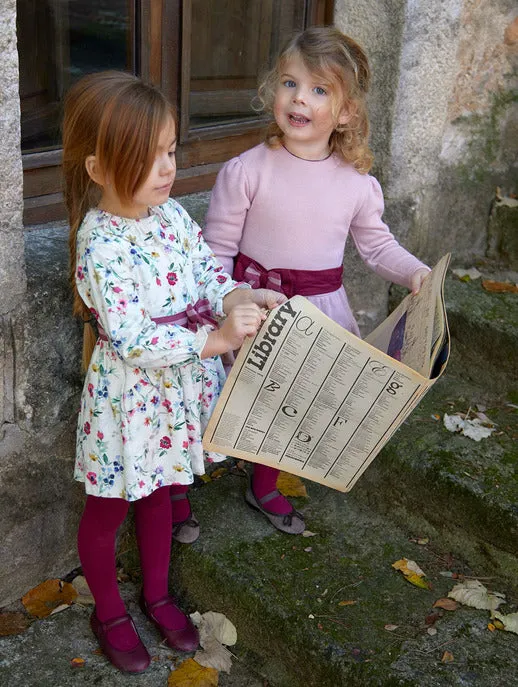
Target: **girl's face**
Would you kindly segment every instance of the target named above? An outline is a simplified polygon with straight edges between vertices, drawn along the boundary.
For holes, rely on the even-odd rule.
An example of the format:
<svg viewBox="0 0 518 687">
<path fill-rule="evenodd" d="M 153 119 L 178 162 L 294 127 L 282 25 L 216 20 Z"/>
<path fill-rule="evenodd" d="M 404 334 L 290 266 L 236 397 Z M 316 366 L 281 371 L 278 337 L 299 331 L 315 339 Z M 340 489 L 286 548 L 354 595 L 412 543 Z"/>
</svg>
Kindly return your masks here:
<svg viewBox="0 0 518 687">
<path fill-rule="evenodd" d="M 344 110 L 337 117 L 333 112 L 333 95 L 328 84 L 323 83 L 322 78 L 308 71 L 300 56 L 293 56 L 284 63 L 275 95 L 273 110 L 276 122 L 284 134 L 283 142 L 288 151 L 301 158 L 314 160 L 323 159 L 329 155 L 329 141 L 331 134 L 338 124 L 345 124 L 350 118 Z"/>
<path fill-rule="evenodd" d="M 174 121 L 171 116 L 165 124 L 160 133 L 154 162 L 147 178 L 137 190 L 131 203 L 127 204 L 121 203 L 112 186 L 108 184 L 104 185 L 102 198 L 99 207 L 119 216 L 131 218 L 140 218 L 148 216 L 150 207 L 160 205 L 167 201 L 175 178 L 176 170 L 175 152 L 176 148 L 176 134 Z"/>
</svg>

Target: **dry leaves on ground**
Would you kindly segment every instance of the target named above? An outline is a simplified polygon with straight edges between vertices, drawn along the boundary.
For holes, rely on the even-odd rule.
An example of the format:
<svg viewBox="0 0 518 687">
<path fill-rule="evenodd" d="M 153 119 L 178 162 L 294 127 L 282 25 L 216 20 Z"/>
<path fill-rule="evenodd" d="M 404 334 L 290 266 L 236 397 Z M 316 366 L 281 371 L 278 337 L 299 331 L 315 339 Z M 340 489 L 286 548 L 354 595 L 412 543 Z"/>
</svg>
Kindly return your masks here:
<svg viewBox="0 0 518 687">
<path fill-rule="evenodd" d="M 423 589 L 431 589 L 432 587 L 431 583 L 424 579 L 425 575 L 416 562 L 405 558 L 403 558 L 392 564 L 392 567 L 401 572 L 407 581 L 416 586 Z"/>
<path fill-rule="evenodd" d="M 450 611 L 455 611 L 458 607 L 458 603 L 454 599 L 450 598 L 440 598 L 433 604 L 433 608 L 439 608 Z"/>
<path fill-rule="evenodd" d="M 454 586 L 452 590 L 448 593 L 448 597 L 453 599 L 462 604 L 479 609 L 486 610 L 495 611 L 501 603 L 505 603 L 505 595 L 498 592 L 489 592 L 483 584 L 478 580 L 467 580 Z"/>
<path fill-rule="evenodd" d="M 504 615 L 495 610 L 493 615 L 502 623 L 504 630 L 512 632 L 518 634 L 518 612 Z"/>
<path fill-rule="evenodd" d="M 72 585 L 78 594 L 74 601 L 74 603 L 81 605 L 94 605 L 95 601 L 91 593 L 85 578 L 85 577 L 80 575 L 73 578 Z"/>
<path fill-rule="evenodd" d="M 29 613 L 39 618 L 43 618 L 48 616 L 59 607 L 71 605 L 77 596 L 77 592 L 70 583 L 65 583 L 58 579 L 52 579 L 44 582 L 32 589 L 23 596 L 21 600 L 24 606 Z"/>
<path fill-rule="evenodd" d="M 6 612 L 4 613 L 0 613 L 0 636 L 6 636 L 20 634 L 24 632 L 30 624 L 30 620 L 22 613 L 18 612 Z"/>
<path fill-rule="evenodd" d="M 218 687 L 219 678 L 218 671 L 210 667 L 206 667 L 201 665 L 191 658 L 189 658 L 178 666 L 170 674 L 168 678 L 168 687 Z"/>
<path fill-rule="evenodd" d="M 232 654 L 224 645 L 230 646 L 235 644 L 237 640 L 237 632 L 235 627 L 224 614 L 210 611 L 201 615 L 197 612 L 190 615 L 194 624 L 198 627 L 200 635 L 200 644 L 202 649 L 197 651 L 193 659 L 202 666 L 213 668 L 219 671 L 230 672 L 232 665 Z"/>
<path fill-rule="evenodd" d="M 482 285 L 485 290 L 490 292 L 497 293 L 518 293 L 518 285 L 514 284 L 510 282 L 503 282 L 488 280 L 482 280 Z"/>
<path fill-rule="evenodd" d="M 462 281 L 468 282 L 479 278 L 482 276 L 480 271 L 477 268 L 473 267 L 468 269 L 453 269 L 452 272 L 455 275 Z"/>
<path fill-rule="evenodd" d="M 449 415 L 445 413 L 443 417 L 443 424 L 447 430 L 454 433 L 458 432 L 471 439 L 478 442 L 484 438 L 488 438 L 495 430 L 495 426 L 487 426 L 487 423 L 478 417 L 471 419 L 469 419 L 461 414 L 457 414 Z"/>
<path fill-rule="evenodd" d="M 300 478 L 292 474 L 281 471 L 277 479 L 277 488 L 280 492 L 282 494 L 287 497 L 307 497 L 307 492 L 305 486 Z"/>
</svg>

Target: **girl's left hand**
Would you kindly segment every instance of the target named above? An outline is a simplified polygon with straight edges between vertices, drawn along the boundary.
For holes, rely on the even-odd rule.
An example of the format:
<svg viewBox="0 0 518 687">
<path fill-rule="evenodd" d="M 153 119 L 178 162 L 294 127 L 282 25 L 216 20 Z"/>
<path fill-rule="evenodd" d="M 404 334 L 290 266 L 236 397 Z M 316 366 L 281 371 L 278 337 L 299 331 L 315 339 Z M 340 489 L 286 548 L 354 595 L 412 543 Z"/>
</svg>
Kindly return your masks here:
<svg viewBox="0 0 518 687">
<path fill-rule="evenodd" d="M 411 285 L 411 291 L 413 296 L 419 293 L 420 289 L 425 278 L 430 272 L 430 270 L 424 268 L 420 268 L 413 274 L 410 281 Z"/>
<path fill-rule="evenodd" d="M 270 310 L 287 301 L 288 299 L 283 293 L 268 289 L 258 288 L 260 289 L 251 289 L 249 292 L 253 302 L 257 304 L 260 308 L 264 308 Z"/>
</svg>

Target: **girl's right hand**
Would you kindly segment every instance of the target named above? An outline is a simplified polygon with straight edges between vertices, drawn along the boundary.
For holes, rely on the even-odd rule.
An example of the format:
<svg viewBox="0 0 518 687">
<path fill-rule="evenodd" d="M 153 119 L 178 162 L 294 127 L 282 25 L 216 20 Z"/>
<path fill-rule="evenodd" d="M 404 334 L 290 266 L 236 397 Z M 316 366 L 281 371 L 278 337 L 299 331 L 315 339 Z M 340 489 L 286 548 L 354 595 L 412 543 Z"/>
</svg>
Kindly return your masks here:
<svg viewBox="0 0 518 687">
<path fill-rule="evenodd" d="M 267 316 L 266 311 L 262 309 L 254 303 L 248 302 L 234 306 L 219 329 L 210 332 L 201 354 L 201 358 L 205 358 L 223 354 L 238 349 L 242 346 L 244 339 L 248 336 L 254 336 L 264 320 Z"/>
<path fill-rule="evenodd" d="M 264 320 L 266 319 L 266 312 L 254 303 L 245 303 L 237 305 L 232 309 L 220 328 L 220 334 L 227 345 L 225 352 L 239 349 L 247 336 L 254 336 Z"/>
</svg>

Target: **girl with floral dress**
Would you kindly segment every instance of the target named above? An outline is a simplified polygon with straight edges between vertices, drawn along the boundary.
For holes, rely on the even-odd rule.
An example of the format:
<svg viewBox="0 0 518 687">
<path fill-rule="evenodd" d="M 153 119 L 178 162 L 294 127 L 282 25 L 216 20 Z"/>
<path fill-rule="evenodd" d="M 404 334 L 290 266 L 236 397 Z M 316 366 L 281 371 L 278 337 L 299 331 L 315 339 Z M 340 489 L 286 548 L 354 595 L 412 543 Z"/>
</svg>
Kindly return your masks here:
<svg viewBox="0 0 518 687">
<path fill-rule="evenodd" d="M 376 179 L 368 174 L 372 161 L 368 143 L 368 124 L 366 100 L 370 77 L 367 56 L 356 42 L 333 27 L 312 27 L 294 37 L 280 54 L 276 64 L 259 88 L 259 96 L 266 110 L 275 117 L 267 131 L 266 141 L 226 163 L 219 173 L 211 196 L 204 236 L 227 271 L 238 279 L 260 286 L 270 285 L 289 296 L 304 295 L 330 317 L 356 335 L 360 333 L 344 291 L 342 263 L 346 241 L 350 234 L 361 257 L 370 268 L 384 278 L 418 291 L 429 268 L 400 246 L 382 219 L 384 206 L 381 188 Z M 276 488 L 278 469 L 256 464 L 245 498 L 249 505 L 260 511 L 276 528 L 291 534 L 301 534 L 305 528 L 303 517 Z"/>
<path fill-rule="evenodd" d="M 79 414 L 75 478 L 85 484 L 87 499 L 78 534 L 78 549 L 83 571 L 96 602 L 90 625 L 108 659 L 121 670 L 141 673 L 151 661 L 118 590 L 115 555 L 116 533 L 133 501 L 143 581 L 140 606 L 172 648 L 190 652 L 198 647 L 198 632 L 168 593 L 168 576 L 173 520 L 171 499 L 178 497 L 188 505 L 185 493 L 194 475 L 204 473 L 204 460 L 221 460 L 224 456 L 204 454 L 200 439 L 225 378 L 219 355 L 240 346 L 246 336 L 254 335 L 265 316 L 264 311 L 286 300 L 281 294 L 236 283 L 224 272 L 186 211 L 168 196 L 175 177 L 176 126 L 173 108 L 157 89 L 123 72 L 103 72 L 84 77 L 70 91 L 66 99 L 63 135 L 63 164 L 66 200 L 70 222 L 70 247 L 74 311 L 85 323 L 83 361 L 87 369 Z"/>
</svg>

